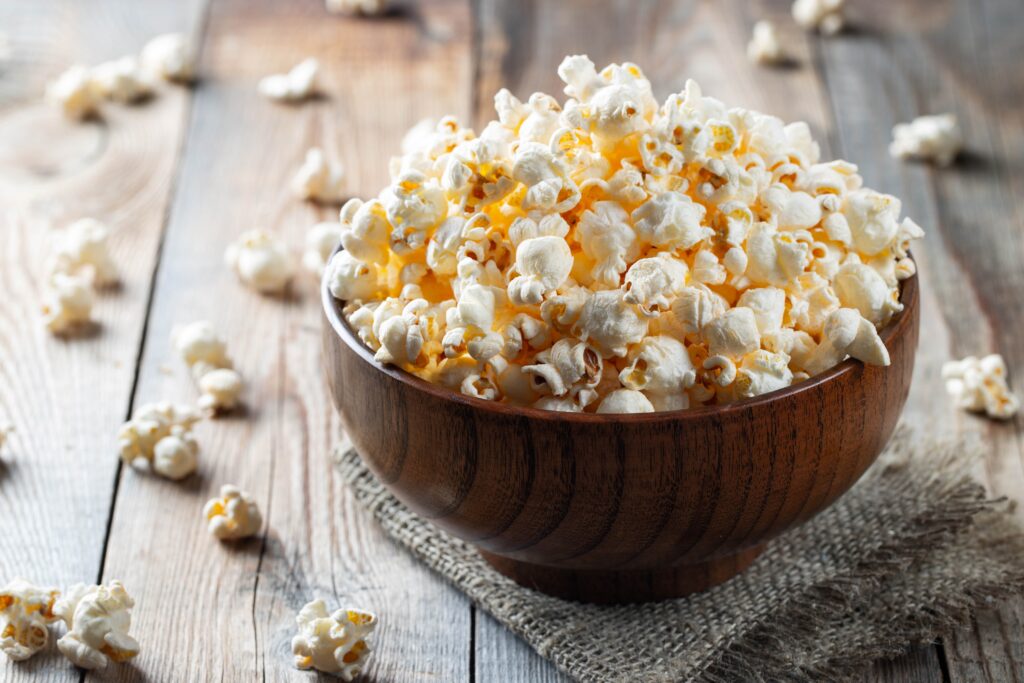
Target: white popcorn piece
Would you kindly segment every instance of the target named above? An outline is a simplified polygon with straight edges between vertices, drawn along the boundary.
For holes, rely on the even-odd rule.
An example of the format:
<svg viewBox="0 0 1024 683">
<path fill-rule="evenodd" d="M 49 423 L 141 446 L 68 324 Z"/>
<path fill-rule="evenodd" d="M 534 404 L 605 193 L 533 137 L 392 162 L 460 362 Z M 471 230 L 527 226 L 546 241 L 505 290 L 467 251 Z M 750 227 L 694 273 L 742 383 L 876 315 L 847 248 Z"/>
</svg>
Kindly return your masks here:
<svg viewBox="0 0 1024 683">
<path fill-rule="evenodd" d="M 515 304 L 539 304 L 545 297 L 563 284 L 568 277 L 573 265 L 573 257 L 570 247 L 562 237 L 544 236 L 525 240 L 517 247 L 515 271 L 520 274 L 510 282 L 508 288 L 509 299 Z"/>
<path fill-rule="evenodd" d="M 349 14 L 376 15 L 381 14 L 385 12 L 389 4 L 388 0 L 325 0 L 325 4 L 327 11 L 332 13 Z"/>
<path fill-rule="evenodd" d="M 583 212 L 578 229 L 579 240 L 585 254 L 595 262 L 592 275 L 597 282 L 609 288 L 619 287 L 622 273 L 626 271 L 629 261 L 634 259 L 638 250 L 637 234 L 629 223 L 629 215 L 618 203 L 602 201 L 594 204 L 593 209 Z"/>
<path fill-rule="evenodd" d="M 342 227 L 340 223 L 333 221 L 324 221 L 316 224 L 307 232 L 302 260 L 303 266 L 310 272 L 321 278 L 332 253 L 342 239 Z"/>
<path fill-rule="evenodd" d="M 703 285 L 698 284 L 683 289 L 679 296 L 671 305 L 672 312 L 680 322 L 686 335 L 693 336 L 699 335 L 703 329 L 709 322 L 725 313 L 729 306 L 728 302 L 720 295 L 712 291 Z"/>
<path fill-rule="evenodd" d="M 893 129 L 893 140 L 889 148 L 890 154 L 894 157 L 902 159 L 915 158 L 933 162 L 941 166 L 949 166 L 955 159 L 963 145 L 962 135 L 955 115 L 951 114 L 919 116 L 910 122 L 895 125 Z"/>
<path fill-rule="evenodd" d="M 793 374 L 788 366 L 789 356 L 759 349 L 745 355 L 738 369 L 736 378 L 730 387 L 737 396 L 746 398 L 760 395 L 790 386 L 793 382 Z"/>
<path fill-rule="evenodd" d="M 600 380 L 604 364 L 599 354 L 587 344 L 569 339 L 561 339 L 550 348 L 536 355 L 537 364 L 523 366 L 522 370 L 535 393 L 562 396 L 569 394 L 574 396 L 584 389 L 593 389 Z"/>
<path fill-rule="evenodd" d="M 783 290 L 773 287 L 746 289 L 737 301 L 737 306 L 748 308 L 753 311 L 758 330 L 762 336 L 777 332 L 782 326 L 786 300 L 786 294 Z"/>
<path fill-rule="evenodd" d="M 83 584 L 74 585 L 54 605 L 54 613 L 65 622 L 68 630 L 57 642 L 58 649 L 75 665 L 84 669 L 103 669 L 111 662 L 122 663 L 136 656 L 140 650 L 139 643 L 128 633 L 131 623 L 131 609 L 135 602 L 129 595 L 120 581 L 114 580 L 106 584 L 87 586 Z"/>
<path fill-rule="evenodd" d="M 567 397 L 546 396 L 537 400 L 532 406 L 539 409 L 557 412 L 565 412 L 576 413 L 583 412 L 583 407 L 576 403 L 572 397 Z"/>
<path fill-rule="evenodd" d="M 885 325 L 893 314 L 903 309 L 897 298 L 898 292 L 887 284 L 879 273 L 869 266 L 858 263 L 849 263 L 842 266 L 837 273 L 834 280 L 834 289 L 842 306 L 857 309 L 868 321 L 877 326 Z"/>
<path fill-rule="evenodd" d="M 48 330 L 57 335 L 68 335 L 92 325 L 92 307 L 95 299 L 91 280 L 86 276 L 70 275 L 58 272 L 51 276 L 42 309 L 43 319 Z"/>
<path fill-rule="evenodd" d="M 196 70 L 196 60 L 195 55 L 186 37 L 179 33 L 168 33 L 156 36 L 146 43 L 141 52 L 140 57 L 143 67 L 151 73 L 169 81 L 181 83 L 191 82 L 195 78 Z"/>
<path fill-rule="evenodd" d="M 625 293 L 623 298 L 626 303 L 637 305 L 644 314 L 652 316 L 669 309 L 672 303 L 683 291 L 686 286 L 688 271 L 686 263 L 667 253 L 661 253 L 656 256 L 635 261 L 626 274 L 623 286 Z"/>
<path fill-rule="evenodd" d="M 646 335 L 648 320 L 635 307 L 625 302 L 622 290 L 609 290 L 594 293 L 583 306 L 578 320 L 572 329 L 575 336 L 584 341 L 588 341 L 605 357 L 624 357 L 627 353 L 629 345 L 639 342 Z"/>
<path fill-rule="evenodd" d="M 386 264 L 388 260 L 390 228 L 383 205 L 378 199 L 364 202 L 356 197 L 346 202 L 340 211 L 341 235 L 341 242 L 346 251 L 350 252 L 356 259 L 368 263 Z M 459 218 L 452 218 L 452 225 L 447 228 L 450 234 L 446 239 L 454 241 L 451 253 L 451 269 L 443 272 L 453 275 L 456 271 L 456 259 L 457 243 L 466 220 Z M 435 233 L 434 238 L 441 239 L 440 234 L 449 223 L 444 223 Z M 430 252 L 428 248 L 427 260 L 430 265 Z"/>
<path fill-rule="evenodd" d="M 654 407 L 649 399 L 639 391 L 628 389 L 618 389 L 609 393 L 600 403 L 596 412 L 602 414 L 646 413 L 654 411 Z"/>
<path fill-rule="evenodd" d="M 231 411 L 236 407 L 243 384 L 241 376 L 237 371 L 229 368 L 218 368 L 205 373 L 199 378 L 198 383 L 201 394 L 198 403 L 199 408 L 210 413 L 215 414 Z"/>
<path fill-rule="evenodd" d="M 47 99 L 60 107 L 61 111 L 68 119 L 81 120 L 97 113 L 102 96 L 93 78 L 92 70 L 86 66 L 77 64 L 70 67 L 65 71 L 53 82 L 47 87 Z"/>
<path fill-rule="evenodd" d="M 703 206 L 695 202 L 687 195 L 677 192 L 665 192 L 655 196 L 634 211 L 632 217 L 637 235 L 645 242 L 668 250 L 689 249 L 713 234 L 711 229 L 702 225 L 706 210 Z"/>
<path fill-rule="evenodd" d="M 848 224 L 852 242 L 858 252 L 866 256 L 873 256 L 892 246 L 899 234 L 901 227 L 898 221 L 902 203 L 897 198 L 867 189 L 862 189 L 849 194 L 843 209 L 843 214 Z"/>
<path fill-rule="evenodd" d="M 117 434 L 119 454 L 124 462 L 134 467 L 149 467 L 157 474 L 175 480 L 184 478 L 196 469 L 198 445 L 190 434 L 191 427 L 200 419 L 199 413 L 186 406 L 176 406 L 166 402 L 145 405 L 135 412 L 132 419 L 123 424 Z"/>
<path fill-rule="evenodd" d="M 882 341 L 874 324 L 864 318 L 857 310 L 849 308 L 841 308 L 831 314 L 824 326 L 821 341 L 818 346 L 809 356 L 806 363 L 806 370 L 813 375 L 825 370 L 840 362 L 849 355 L 869 365 L 887 366 L 891 363 L 887 348 Z"/>
<path fill-rule="evenodd" d="M 758 22 L 753 26 L 752 37 L 746 48 L 748 59 L 753 63 L 766 65 L 771 64 L 777 64 L 785 60 L 785 55 L 774 24 L 769 21 L 763 20 Z"/>
<path fill-rule="evenodd" d="M 0 649 L 11 661 L 24 661 L 48 646 L 50 637 L 49 626 L 58 618 L 53 609 L 60 592 L 54 589 L 38 587 L 22 579 L 14 579 L 0 590 Z"/>
<path fill-rule="evenodd" d="M 242 283 L 258 292 L 268 294 L 275 294 L 284 292 L 293 276 L 294 268 L 291 256 L 285 244 L 265 231 L 256 229 L 244 233 L 225 251 L 225 262 L 235 273 Z"/>
<path fill-rule="evenodd" d="M 795 0 L 791 12 L 796 23 L 803 28 L 809 30 L 816 30 L 825 35 L 833 35 L 841 31 L 844 25 L 843 7 L 845 0 Z"/>
<path fill-rule="evenodd" d="M 296 618 L 299 633 L 292 639 L 292 650 L 295 657 L 295 667 L 304 670 L 313 669 L 340 677 L 343 681 L 353 681 L 365 671 L 366 661 L 371 651 L 367 639 L 377 626 L 378 619 L 372 612 L 353 608 L 342 608 L 329 615 L 323 600 L 317 599 L 305 605 Z"/>
<path fill-rule="evenodd" d="M 1006 420 L 1010 419 L 1020 411 L 1021 399 L 1009 388 L 1005 361 L 1000 354 L 991 354 L 980 358 L 970 356 L 958 361 L 949 361 L 942 366 L 942 375 L 947 393 L 954 398 L 956 406 L 967 411 L 983 412 L 991 418 Z"/>
<path fill-rule="evenodd" d="M 291 103 L 300 102 L 309 98 L 316 94 L 317 86 L 317 77 L 320 66 L 318 61 L 313 58 L 307 58 L 297 64 L 286 73 L 266 76 L 258 82 L 258 92 L 265 97 L 275 101 Z"/>
<path fill-rule="evenodd" d="M 291 187 L 293 194 L 301 199 L 327 203 L 339 203 L 344 197 L 344 167 L 338 162 L 329 160 L 323 150 L 319 148 L 311 148 L 307 152 L 303 162 L 292 178 Z"/>
<path fill-rule="evenodd" d="M 388 221 L 393 228 L 390 238 L 391 247 L 401 253 L 414 252 L 426 244 L 426 232 L 436 226 L 446 217 L 448 208 L 444 193 L 437 182 L 416 171 L 406 171 L 398 176 L 384 195 L 383 205 Z"/>
<path fill-rule="evenodd" d="M 721 355 L 710 356 L 703 361 L 702 368 L 706 371 L 704 375 L 719 387 L 726 387 L 732 384 L 737 378 L 737 367 L 733 360 L 727 356 Z"/>
<path fill-rule="evenodd" d="M 104 287 L 117 282 L 118 276 L 117 269 L 108 247 L 109 230 L 102 222 L 91 218 L 84 218 L 75 221 L 67 227 L 59 239 L 53 259 L 52 271 L 73 275 L 86 275 L 96 287 Z"/>
<path fill-rule="evenodd" d="M 106 98 L 117 102 L 129 104 L 140 101 L 150 96 L 153 91 L 153 86 L 148 75 L 143 68 L 138 58 L 130 55 L 99 64 L 92 71 L 92 79 L 99 94 Z"/>
<path fill-rule="evenodd" d="M 696 381 L 696 372 L 691 359 L 683 343 L 669 336 L 661 335 L 647 337 L 632 347 L 627 358 L 628 363 L 619 374 L 619 380 L 624 387 L 644 392 L 648 397 L 652 394 L 662 396 L 680 395 Z"/>
<path fill-rule="evenodd" d="M 221 486 L 219 497 L 211 499 L 204 505 L 203 512 L 210 534 L 221 540 L 233 540 L 246 538 L 257 534 L 262 526 L 262 516 L 257 504 L 249 494 L 231 485 Z"/>
<path fill-rule="evenodd" d="M 733 358 L 739 358 L 758 349 L 760 345 L 760 335 L 755 314 L 750 308 L 738 307 L 726 311 L 706 324 L 702 330 L 702 335 L 708 346 L 708 352 L 712 355 L 723 355 Z"/>
<path fill-rule="evenodd" d="M 198 380 L 207 373 L 217 368 L 231 368 L 233 364 L 227 353 L 226 343 L 216 332 L 212 324 L 204 319 L 185 325 L 176 327 L 171 333 L 171 341 L 175 350 L 190 368 L 194 379 Z"/>
</svg>

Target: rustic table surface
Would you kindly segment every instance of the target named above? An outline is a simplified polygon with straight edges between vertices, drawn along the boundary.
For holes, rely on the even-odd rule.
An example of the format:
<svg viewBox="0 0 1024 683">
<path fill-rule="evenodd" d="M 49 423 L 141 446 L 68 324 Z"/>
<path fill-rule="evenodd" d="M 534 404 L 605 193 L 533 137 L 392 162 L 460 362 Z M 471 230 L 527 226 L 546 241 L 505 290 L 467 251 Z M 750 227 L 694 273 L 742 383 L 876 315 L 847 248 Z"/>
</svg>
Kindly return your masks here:
<svg viewBox="0 0 1024 683">
<path fill-rule="evenodd" d="M 292 669 L 289 643 L 297 609 L 315 596 L 374 609 L 383 617 L 368 678 L 380 681 L 560 681 L 565 677 L 383 537 L 331 472 L 330 452 L 341 434 L 321 375 L 317 286 L 306 276 L 287 298 L 264 298 L 242 288 L 222 263 L 223 248 L 245 228 L 268 227 L 299 248 L 307 227 L 337 211 L 294 200 L 286 185 L 308 147 L 319 144 L 347 165 L 353 195 L 376 195 L 404 130 L 421 117 L 451 113 L 477 123 L 491 119 L 491 95 L 503 85 L 522 97 L 537 89 L 559 93 L 555 68 L 564 54 L 587 52 L 597 64 L 628 60 L 642 65 L 661 98 L 694 76 L 711 96 L 811 124 L 826 154 L 856 161 L 869 185 L 897 195 L 928 234 L 917 252 L 923 291 L 922 344 L 906 418 L 930 431 L 977 432 L 992 446 L 976 472 L 1000 495 L 1024 497 L 1024 420 L 997 425 L 955 411 L 941 389 L 939 366 L 950 357 L 1000 350 L 1024 385 L 1024 115 L 1024 4 L 1019 0 L 861 0 L 849 3 L 854 25 L 844 36 L 822 39 L 793 26 L 786 1 L 765 1 L 407 0 L 383 18 L 353 19 L 327 15 L 320 0 L 2 0 L 0 9 L 0 139 L 0 419 L 17 427 L 0 459 L 0 580 L 18 575 L 55 585 L 121 578 L 137 600 L 132 629 L 143 647 L 139 658 L 104 675 L 113 680 L 309 680 L 312 675 Z M 199 473 L 180 484 L 125 469 L 116 458 L 115 432 L 134 406 L 159 399 L 194 400 L 195 388 L 167 341 L 173 325 L 201 318 L 215 320 L 248 384 L 242 413 L 197 426 L 202 449 Z M 201 46 L 200 81 L 194 89 L 163 86 L 156 99 L 137 107 L 106 106 L 101 121 L 69 124 L 39 98 L 46 82 L 73 62 L 93 63 L 137 51 L 147 38 L 166 31 L 185 31 Z M 62 341 L 44 332 L 38 316 L 47 250 L 59 227 L 86 214 L 109 222 L 124 285 L 98 299 L 98 333 Z M 873 669 L 869 680 L 1024 681 L 1024 601 L 1000 603 L 948 638 Z M 893 161 L 886 152 L 893 123 L 948 110 L 960 116 L 969 151 L 947 171 Z M 204 531 L 201 504 L 227 481 L 256 494 L 266 517 L 265 533 L 236 547 L 216 543 Z M 299 107 L 274 105 L 256 94 L 256 81 L 312 55 L 323 63 L 323 96 Z M 769 71 L 749 65 L 743 51 L 754 21 L 775 18 L 794 63 Z M 0 662 L 0 680 L 66 682 L 82 675 L 54 651 L 20 665 Z"/>
</svg>

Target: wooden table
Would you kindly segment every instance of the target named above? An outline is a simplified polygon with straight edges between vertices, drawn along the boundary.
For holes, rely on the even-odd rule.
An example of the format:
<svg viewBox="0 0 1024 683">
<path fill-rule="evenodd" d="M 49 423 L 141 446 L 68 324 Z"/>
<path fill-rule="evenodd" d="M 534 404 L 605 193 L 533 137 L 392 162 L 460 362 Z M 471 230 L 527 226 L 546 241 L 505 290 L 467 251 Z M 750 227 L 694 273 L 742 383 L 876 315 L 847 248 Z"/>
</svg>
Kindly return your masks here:
<svg viewBox="0 0 1024 683">
<path fill-rule="evenodd" d="M 0 64 L 0 418 L 18 429 L 0 458 L 0 580 L 18 575 L 55 585 L 121 578 L 137 600 L 133 630 L 144 648 L 137 659 L 106 674 L 115 680 L 310 680 L 291 666 L 290 643 L 296 610 L 314 596 L 374 609 L 382 615 L 371 681 L 563 681 L 553 668 L 383 537 L 331 472 L 330 453 L 340 434 L 321 375 L 317 289 L 308 276 L 284 299 L 260 297 L 242 288 L 222 263 L 223 248 L 244 229 L 263 227 L 284 235 L 297 249 L 309 225 L 336 213 L 292 198 L 286 183 L 309 146 L 321 145 L 346 163 L 354 195 L 376 195 L 405 128 L 424 116 L 453 113 L 478 123 L 492 118 L 491 95 L 503 85 L 522 97 L 537 89 L 559 93 L 555 69 L 564 54 L 587 53 L 599 64 L 630 59 L 644 67 L 660 98 L 696 77 L 709 95 L 811 124 L 826 154 L 856 161 L 869 185 L 897 195 L 928 234 L 917 252 L 923 284 L 922 346 L 907 418 L 931 431 L 977 432 L 992 446 L 976 470 L 999 495 L 1024 495 L 1024 421 L 995 424 L 956 412 L 942 390 L 938 369 L 948 357 L 1002 351 L 1024 390 L 1024 161 L 1024 7 L 1019 0 L 860 0 L 850 3 L 855 26 L 842 37 L 823 39 L 800 32 L 788 18 L 788 1 L 635 2 L 442 0 L 405 3 L 383 18 L 349 19 L 326 15 L 321 0 L 6 0 L 0 4 L 0 28 L 10 47 Z M 202 449 L 200 473 L 179 484 L 119 467 L 114 434 L 133 407 L 156 399 L 195 400 L 195 388 L 167 341 L 173 325 L 200 318 L 215 320 L 248 384 L 243 413 L 198 426 Z M 163 86 L 157 98 L 140 107 L 106 106 L 102 122 L 70 124 L 39 99 L 45 83 L 72 62 L 94 63 L 138 50 L 149 36 L 184 30 L 201 45 L 201 80 L 194 90 Z M 43 331 L 38 314 L 48 245 L 59 227 L 88 214 L 109 222 L 124 284 L 98 301 L 100 331 L 89 338 L 61 341 Z M 1021 681 L 1024 677 L 1024 602 L 1001 603 L 947 639 L 872 670 L 870 680 Z M 969 147 L 960 164 L 948 171 L 891 160 L 886 151 L 892 125 L 923 113 L 957 112 Z M 255 493 L 268 521 L 265 535 L 237 546 L 220 545 L 206 534 L 200 512 L 203 502 L 228 481 Z M 312 55 L 322 60 L 324 97 L 297 107 L 273 105 L 256 94 L 256 81 Z M 796 64 L 776 71 L 752 67 L 743 55 L 753 22 L 775 18 Z M 0 662 L 0 680 L 66 681 L 81 675 L 53 651 L 20 666 Z"/>
</svg>

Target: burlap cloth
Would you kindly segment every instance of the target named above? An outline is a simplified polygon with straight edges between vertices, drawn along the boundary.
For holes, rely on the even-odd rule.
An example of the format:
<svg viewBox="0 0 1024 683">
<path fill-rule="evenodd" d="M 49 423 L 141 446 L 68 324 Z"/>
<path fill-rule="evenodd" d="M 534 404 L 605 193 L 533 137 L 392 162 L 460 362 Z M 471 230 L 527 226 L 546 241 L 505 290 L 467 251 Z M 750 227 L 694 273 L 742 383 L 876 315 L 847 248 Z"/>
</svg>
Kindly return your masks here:
<svg viewBox="0 0 1024 683">
<path fill-rule="evenodd" d="M 644 604 L 604 607 L 564 601 L 523 588 L 494 571 L 471 546 L 439 530 L 410 511 L 382 487 L 353 450 L 337 450 L 338 467 L 358 499 L 392 537 L 568 675 L 583 681 L 717 681 L 836 680 L 855 676 L 875 659 L 900 655 L 912 644 L 930 641 L 998 597 L 1024 589 L 1024 540 L 999 501 L 988 500 L 983 489 L 966 475 L 964 465 L 972 456 L 965 444 L 951 442 L 922 444 L 903 430 L 862 480 L 827 511 L 775 541 L 747 571 L 719 587 L 687 598 Z"/>
</svg>

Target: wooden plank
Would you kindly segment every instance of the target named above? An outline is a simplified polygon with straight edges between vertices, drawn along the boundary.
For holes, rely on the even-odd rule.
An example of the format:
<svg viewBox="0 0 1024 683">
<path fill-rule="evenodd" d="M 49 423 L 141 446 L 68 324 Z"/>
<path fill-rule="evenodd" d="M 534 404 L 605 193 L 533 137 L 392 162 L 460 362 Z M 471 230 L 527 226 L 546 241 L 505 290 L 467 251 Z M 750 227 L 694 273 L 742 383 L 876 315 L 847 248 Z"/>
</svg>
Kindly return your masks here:
<svg viewBox="0 0 1024 683">
<path fill-rule="evenodd" d="M 506 86 L 522 99 L 537 89 L 560 97 L 562 85 L 554 71 L 564 54 L 587 53 L 600 68 L 608 62 L 629 60 L 638 63 L 652 83 L 657 99 L 682 89 L 687 78 L 696 78 L 706 93 L 733 105 L 752 108 L 792 120 L 806 120 L 821 144 L 824 158 L 830 157 L 835 147 L 832 116 L 824 83 L 816 71 L 811 41 L 789 18 L 789 2 L 741 1 L 726 3 L 666 2 L 640 4 L 607 2 L 596 8 L 593 2 L 526 3 L 522 4 L 485 0 L 479 5 L 478 28 L 480 40 L 476 105 L 478 126 L 494 117 L 491 98 L 497 89 Z M 475 657 L 478 680 L 560 680 L 560 673 L 486 615 L 477 615 Z M 744 51 L 754 22 L 764 17 L 775 22 L 783 38 L 792 63 L 784 68 L 766 69 L 749 64 Z M 879 665 L 868 679 L 898 680 L 892 672 L 902 670 L 925 672 L 938 667 L 937 650 L 928 647 L 911 659 Z"/>
<path fill-rule="evenodd" d="M 977 470 L 994 493 L 1019 500 L 1024 493 L 1024 455 L 1020 419 L 999 425 L 957 412 L 942 390 L 939 371 L 949 357 L 1000 351 L 1019 378 L 1024 366 L 1024 345 L 1018 335 L 1024 321 L 1024 307 L 1017 293 L 1024 279 L 1020 265 L 1024 256 L 1024 216 L 1014 196 L 1022 181 L 1012 171 L 1024 150 L 1024 117 L 1020 69 L 1016 67 L 1024 40 L 1014 27 L 1021 17 L 1021 6 L 1012 0 L 988 0 L 967 5 L 910 1 L 894 11 L 891 3 L 875 0 L 858 5 L 856 34 L 820 42 L 820 54 L 834 104 L 843 149 L 860 166 L 868 183 L 904 198 L 905 210 L 929 231 L 918 252 L 923 294 L 922 337 L 915 382 L 907 412 L 908 419 L 933 433 L 953 430 L 980 434 L 992 448 Z M 980 617 L 976 623 L 946 639 L 944 653 L 952 680 L 1021 680 L 1024 670 L 1019 632 L 1006 627 L 1021 623 L 1024 602 L 1017 598 Z M 968 152 L 957 166 L 943 171 L 888 159 L 885 151 L 893 124 L 921 114 L 955 111 L 965 131 Z M 1024 510 L 1018 505 L 1016 515 L 1024 521 Z"/>
<path fill-rule="evenodd" d="M 136 397 L 138 403 L 166 398 L 193 400 L 196 391 L 167 343 L 173 325 L 201 318 L 215 321 L 246 381 L 244 412 L 197 427 L 202 450 L 199 473 L 179 485 L 127 470 L 122 476 L 110 537 L 105 576 L 124 579 L 138 600 L 134 630 L 143 647 L 134 669 L 122 668 L 115 674 L 125 681 L 165 675 L 187 663 L 192 676 L 205 680 L 310 680 L 310 674 L 293 669 L 290 645 L 296 613 L 305 602 L 321 596 L 331 604 L 350 603 L 379 612 L 381 620 L 368 679 L 384 681 L 459 680 L 467 677 L 471 636 L 469 603 L 388 541 L 356 504 L 332 471 L 331 450 L 340 435 L 320 366 L 320 304 L 313 279 L 304 274 L 288 297 L 262 297 L 241 287 L 221 262 L 225 247 L 244 230 L 259 226 L 278 234 L 298 250 L 308 226 L 337 212 L 295 200 L 287 182 L 309 147 L 317 143 L 347 164 L 354 194 L 373 195 L 387 182 L 386 166 L 406 127 L 425 114 L 446 111 L 468 114 L 470 89 L 470 27 L 468 3 L 458 0 L 433 0 L 379 19 L 349 19 L 327 15 L 322 0 L 218 0 L 211 7 L 202 63 L 204 86 L 197 92 L 180 185 L 170 217 Z M 201 515 L 202 503 L 229 481 L 255 494 L 268 526 L 263 536 L 235 545 L 222 545 L 207 535 Z M 324 96 L 300 106 L 275 105 L 255 92 L 259 77 L 284 70 L 306 56 L 316 56 L 322 63 Z"/>
<path fill-rule="evenodd" d="M 0 583 L 16 576 L 55 586 L 94 581 L 99 576 L 118 463 L 114 445 L 116 430 L 127 414 L 163 221 L 172 190 L 180 142 L 191 100 L 188 89 L 162 86 L 157 97 L 138 107 L 105 106 L 103 120 L 81 123 L 67 121 L 42 98 L 46 83 L 74 62 L 94 63 L 138 51 L 146 40 L 160 32 L 198 30 L 203 0 L 156 4 L 121 0 L 10 0 L 0 4 L 0 25 L 9 53 L 0 62 L 0 290 L 0 423 L 12 423 L 17 430 L 0 456 Z M 110 225 L 112 249 L 121 269 L 122 288 L 99 296 L 94 315 L 101 325 L 95 334 L 73 339 L 55 339 L 43 329 L 39 313 L 45 280 L 45 264 L 55 236 L 68 222 L 91 215 Z M 79 674 L 53 649 L 17 666 L 0 657 L 0 678 L 6 681 L 78 680 Z"/>
</svg>

